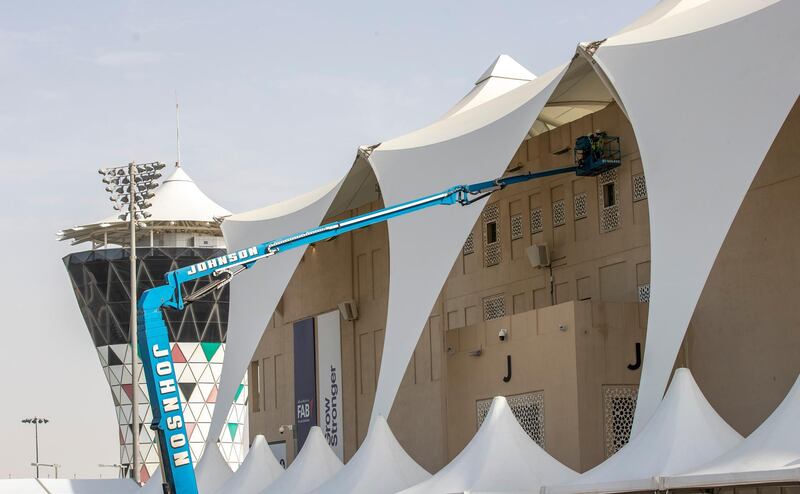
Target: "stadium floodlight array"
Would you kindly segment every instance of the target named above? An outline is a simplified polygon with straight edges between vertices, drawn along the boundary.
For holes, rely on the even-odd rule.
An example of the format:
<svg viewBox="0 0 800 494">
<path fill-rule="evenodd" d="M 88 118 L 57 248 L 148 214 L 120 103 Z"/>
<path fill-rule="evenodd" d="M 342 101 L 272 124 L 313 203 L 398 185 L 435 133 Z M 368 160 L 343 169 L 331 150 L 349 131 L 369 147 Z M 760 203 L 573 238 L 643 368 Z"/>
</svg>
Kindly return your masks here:
<svg viewBox="0 0 800 494">
<path fill-rule="evenodd" d="M 154 197 L 154 191 L 158 186 L 158 180 L 163 175 L 159 172 L 166 166 L 162 163 L 156 162 L 137 164 L 132 162 L 127 165 L 100 169 L 98 171 L 103 177 L 102 182 L 106 185 L 105 189 L 109 194 L 109 199 L 113 204 L 114 209 L 121 212 L 118 217 L 121 221 L 128 221 L 131 214 L 139 226 L 147 226 L 139 223 L 152 215 L 146 210 L 153 205 L 148 201 Z"/>
</svg>

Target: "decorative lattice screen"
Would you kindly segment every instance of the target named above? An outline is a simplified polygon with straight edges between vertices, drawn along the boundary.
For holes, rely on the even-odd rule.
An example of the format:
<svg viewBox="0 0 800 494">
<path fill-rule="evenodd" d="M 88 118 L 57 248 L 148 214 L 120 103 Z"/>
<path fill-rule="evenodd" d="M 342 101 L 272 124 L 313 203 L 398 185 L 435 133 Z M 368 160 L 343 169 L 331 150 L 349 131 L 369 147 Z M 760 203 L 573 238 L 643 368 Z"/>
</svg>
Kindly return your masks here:
<svg viewBox="0 0 800 494">
<path fill-rule="evenodd" d="M 505 306 L 505 296 L 501 294 L 485 298 L 483 301 L 484 320 L 490 320 L 505 317 L 506 313 Z"/>
<path fill-rule="evenodd" d="M 647 199 L 647 188 L 645 178 L 643 174 L 633 175 L 633 201 L 635 202 Z"/>
<path fill-rule="evenodd" d="M 483 212 L 483 239 L 485 264 L 487 267 L 499 264 L 502 260 L 501 239 L 500 217 L 499 206 L 495 204 L 486 207 Z M 496 237 L 494 242 L 490 242 L 487 235 L 488 231 L 488 224 L 494 223 Z"/>
<path fill-rule="evenodd" d="M 648 303 L 650 300 L 650 285 L 650 283 L 642 284 L 638 285 L 638 301 L 641 303 Z"/>
<path fill-rule="evenodd" d="M 588 208 L 587 201 L 588 203 L 587 195 L 585 192 L 574 195 L 574 215 L 576 220 L 582 219 L 588 217 Z"/>
<path fill-rule="evenodd" d="M 606 457 L 610 457 L 625 445 L 629 441 L 638 392 L 638 385 L 604 385 L 603 390 L 603 399 L 605 434 L 605 445 Z"/>
<path fill-rule="evenodd" d="M 553 225 L 554 227 L 563 226 L 566 222 L 566 212 L 565 203 L 563 199 L 562 200 L 558 200 L 552 203 Z"/>
<path fill-rule="evenodd" d="M 530 226 L 532 234 L 541 233 L 543 230 L 543 213 L 542 208 L 535 208 L 530 210 Z"/>
<path fill-rule="evenodd" d="M 470 232 L 464 244 L 463 249 L 463 254 L 466 255 L 474 253 L 475 248 L 474 239 L 474 233 Z"/>
<path fill-rule="evenodd" d="M 600 226 L 601 232 L 608 232 L 619 228 L 620 223 L 619 188 L 617 182 L 617 170 L 613 169 L 598 175 L 598 190 L 600 213 Z M 607 201 L 605 184 L 613 184 L 614 197 L 611 200 L 612 205 L 606 206 Z"/>
<path fill-rule="evenodd" d="M 516 215 L 511 217 L 511 239 L 514 240 L 521 239 L 523 236 L 523 223 L 521 215 Z"/>
</svg>

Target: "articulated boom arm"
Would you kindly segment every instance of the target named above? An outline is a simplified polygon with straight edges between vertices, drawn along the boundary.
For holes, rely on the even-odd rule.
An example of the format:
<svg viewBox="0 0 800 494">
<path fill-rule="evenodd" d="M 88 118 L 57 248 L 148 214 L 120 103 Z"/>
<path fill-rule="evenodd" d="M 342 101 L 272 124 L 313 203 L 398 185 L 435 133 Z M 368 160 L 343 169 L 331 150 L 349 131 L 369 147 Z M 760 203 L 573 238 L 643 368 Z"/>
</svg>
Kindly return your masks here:
<svg viewBox="0 0 800 494">
<path fill-rule="evenodd" d="M 253 246 L 167 273 L 165 277 L 172 290 L 171 296 L 163 301 L 164 306 L 182 310 L 185 305 L 228 283 L 234 275 L 254 265 L 257 261 L 288 250 L 333 238 L 341 234 L 434 206 L 459 204 L 465 206 L 507 186 L 553 175 L 575 172 L 578 168 L 573 166 L 520 175 L 505 177 L 469 185 L 454 186 L 442 192 L 344 220 L 330 223 L 299 233 Z M 196 292 L 184 298 L 181 291 L 181 286 L 190 281 L 208 276 L 220 278 Z"/>
<path fill-rule="evenodd" d="M 153 415 L 152 429 L 157 430 L 162 462 L 165 493 L 178 494 L 197 494 L 197 489 L 171 355 L 167 331 L 162 312 L 164 307 L 182 310 L 185 305 L 230 282 L 233 276 L 254 265 L 257 261 L 287 250 L 308 245 L 397 217 L 434 206 L 459 204 L 465 206 L 507 186 L 549 176 L 574 172 L 583 176 L 597 174 L 580 163 L 575 166 L 500 178 L 475 184 L 454 186 L 442 192 L 340 221 L 330 223 L 296 234 L 249 247 L 170 272 L 165 275 L 167 284 L 147 290 L 140 299 L 138 315 L 138 335 Z M 196 292 L 183 297 L 182 287 L 185 283 L 207 276 L 218 278 Z"/>
</svg>

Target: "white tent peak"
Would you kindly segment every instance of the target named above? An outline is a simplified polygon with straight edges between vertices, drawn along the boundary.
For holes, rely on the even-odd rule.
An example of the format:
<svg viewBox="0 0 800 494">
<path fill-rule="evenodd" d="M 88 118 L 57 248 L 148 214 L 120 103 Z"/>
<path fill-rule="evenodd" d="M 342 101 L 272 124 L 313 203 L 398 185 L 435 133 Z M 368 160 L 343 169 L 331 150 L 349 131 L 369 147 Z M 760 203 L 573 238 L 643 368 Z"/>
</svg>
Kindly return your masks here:
<svg viewBox="0 0 800 494">
<path fill-rule="evenodd" d="M 603 463 L 585 473 L 567 485 L 547 487 L 546 493 L 598 493 L 658 490 L 658 478 L 701 465 L 733 448 L 742 441 L 742 437 L 721 418 L 705 398 L 688 369 L 682 368 L 676 370 L 667 393 L 650 420 L 639 433 L 632 438 L 627 445 Z"/>
<path fill-rule="evenodd" d="M 148 210 L 152 215 L 149 221 L 206 221 L 211 222 L 220 217 L 229 216 L 231 212 L 219 205 L 207 196 L 188 175 L 183 167 L 175 167 L 170 175 L 165 178 L 161 184 L 155 191 L 155 197 L 151 200 L 152 206 Z"/>
<path fill-rule="evenodd" d="M 234 475 L 232 471 L 222 455 L 221 451 L 216 443 L 206 444 L 204 452 L 197 463 L 195 473 L 199 494 L 211 494 L 217 492 L 221 486 L 230 479 Z"/>
<path fill-rule="evenodd" d="M 468 93 L 443 115 L 440 121 L 472 109 L 512 91 L 536 79 L 536 76 L 507 55 L 500 55 L 482 74 Z"/>
<path fill-rule="evenodd" d="M 188 175 L 183 167 L 174 167 L 171 172 L 154 191 L 154 197 L 150 200 L 151 206 L 146 211 L 152 215 L 146 220 L 149 225 L 157 225 L 168 228 L 175 227 L 185 230 L 206 231 L 218 234 L 219 230 L 218 222 L 219 218 L 230 216 L 231 212 L 208 197 Z M 72 240 L 73 244 L 89 241 L 105 241 L 121 244 L 127 242 L 127 223 L 119 218 L 118 213 L 95 222 L 65 229 L 57 233 L 61 240 Z"/>
<path fill-rule="evenodd" d="M 330 447 L 321 430 L 317 425 L 311 429 L 301 450 L 284 474 L 264 490 L 260 494 L 303 494 L 316 488 L 332 477 L 344 466 Z"/>
<path fill-rule="evenodd" d="M 227 493 L 248 494 L 256 494 L 271 484 L 284 473 L 284 469 L 276 459 L 263 435 L 257 435 L 254 440 L 244 461 L 235 473 L 217 492 L 221 494 Z"/>
<path fill-rule="evenodd" d="M 800 378 L 799 376 L 782 402 L 766 420 L 740 444 L 726 453 L 690 472 L 664 479 L 664 484 L 668 489 L 696 486 L 796 482 L 800 479 L 800 430 L 797 426 L 797 418 L 800 414 Z"/>
<path fill-rule="evenodd" d="M 520 80 L 525 81 L 531 81 L 537 77 L 526 68 L 520 64 L 510 56 L 505 54 L 500 54 L 475 82 L 476 86 L 491 77 Z"/>
<path fill-rule="evenodd" d="M 194 464 L 195 472 L 195 476 L 199 494 L 215 494 L 223 484 L 233 476 L 233 472 L 228 465 L 216 443 L 206 444 L 205 449 L 199 460 Z M 145 494 L 162 494 L 162 487 L 163 477 L 160 469 L 157 469 L 147 482 L 138 492 Z"/>
<path fill-rule="evenodd" d="M 519 424 L 512 412 L 505 397 L 499 396 L 494 398 L 490 409 L 477 433 L 457 457 L 430 479 L 404 491 L 403 494 L 433 494 L 468 491 L 537 491 L 542 485 L 565 482 L 575 478 L 578 474 L 556 460 L 535 443 Z"/>
<path fill-rule="evenodd" d="M 431 476 L 406 453 L 391 431 L 385 418 L 378 414 L 371 422 L 366 438 L 351 460 L 331 479 L 312 492 L 319 494 L 393 494 L 425 480 Z"/>
<path fill-rule="evenodd" d="M 165 222 L 169 221 L 182 222 L 215 222 L 217 218 L 229 216 L 231 212 L 218 204 L 206 195 L 186 172 L 183 167 L 174 167 L 171 174 L 166 177 L 155 191 L 155 195 L 151 201 L 152 206 L 148 210 L 152 215 L 147 222 Z M 104 223 L 117 223 L 121 221 L 114 215 L 106 219 Z"/>
</svg>

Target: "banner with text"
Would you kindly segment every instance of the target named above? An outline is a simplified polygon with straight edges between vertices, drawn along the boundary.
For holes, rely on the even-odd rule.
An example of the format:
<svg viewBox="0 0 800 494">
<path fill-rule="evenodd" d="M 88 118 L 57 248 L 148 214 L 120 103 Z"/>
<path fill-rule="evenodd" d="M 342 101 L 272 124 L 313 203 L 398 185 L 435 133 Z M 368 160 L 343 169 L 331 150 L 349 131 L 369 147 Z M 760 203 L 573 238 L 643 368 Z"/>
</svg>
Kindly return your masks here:
<svg viewBox="0 0 800 494">
<path fill-rule="evenodd" d="M 295 432 L 297 452 L 301 449 L 312 426 L 317 425 L 317 407 L 315 401 L 317 394 L 316 390 L 315 343 L 314 318 L 296 321 L 293 326 L 294 360 Z"/>
<path fill-rule="evenodd" d="M 340 317 L 339 310 L 317 316 L 318 363 L 317 367 L 318 371 L 319 395 L 318 394 L 319 424 L 323 433 L 329 444 L 340 460 L 344 461 L 343 437 L 341 351 L 341 338 Z"/>
</svg>

